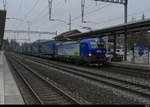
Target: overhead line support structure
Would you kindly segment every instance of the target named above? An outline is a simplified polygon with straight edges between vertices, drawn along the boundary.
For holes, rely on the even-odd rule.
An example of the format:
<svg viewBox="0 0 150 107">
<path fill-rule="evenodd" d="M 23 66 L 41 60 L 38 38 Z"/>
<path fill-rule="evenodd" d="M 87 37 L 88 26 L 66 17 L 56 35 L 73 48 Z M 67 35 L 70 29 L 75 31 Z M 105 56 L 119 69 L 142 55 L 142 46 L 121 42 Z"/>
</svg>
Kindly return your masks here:
<svg viewBox="0 0 150 107">
<path fill-rule="evenodd" d="M 128 10 L 127 12 L 128 8 L 128 0 L 93 0 L 96 1 L 106 2 L 113 3 L 120 4 L 124 5 L 124 23 L 127 24 L 127 16 Z M 127 58 L 127 31 L 125 31 L 124 36 L 124 51 L 125 49 L 124 54 L 124 59 L 126 62 Z M 114 56 L 116 54 L 114 51 Z"/>
<path fill-rule="evenodd" d="M 51 32 L 37 31 L 33 31 L 29 30 L 31 31 L 21 30 L 5 30 L 5 32 L 10 33 L 24 33 L 37 34 L 42 34 L 55 35 L 58 33 L 56 32 Z"/>
</svg>

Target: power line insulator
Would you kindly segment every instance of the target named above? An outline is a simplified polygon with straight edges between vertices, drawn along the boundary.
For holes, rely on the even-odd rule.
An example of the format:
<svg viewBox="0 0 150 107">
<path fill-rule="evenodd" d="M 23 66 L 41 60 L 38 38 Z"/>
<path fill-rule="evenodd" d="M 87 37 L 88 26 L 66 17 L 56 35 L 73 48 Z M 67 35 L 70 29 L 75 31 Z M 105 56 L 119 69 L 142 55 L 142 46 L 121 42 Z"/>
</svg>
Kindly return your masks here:
<svg viewBox="0 0 150 107">
<path fill-rule="evenodd" d="M 49 19 L 51 22 L 52 17 L 51 19 L 52 11 L 52 1 L 54 0 L 48 0 L 49 13 Z"/>
<path fill-rule="evenodd" d="M 82 19 L 82 23 L 84 23 L 84 12 L 85 4 L 85 0 L 81 0 L 81 9 Z"/>
</svg>

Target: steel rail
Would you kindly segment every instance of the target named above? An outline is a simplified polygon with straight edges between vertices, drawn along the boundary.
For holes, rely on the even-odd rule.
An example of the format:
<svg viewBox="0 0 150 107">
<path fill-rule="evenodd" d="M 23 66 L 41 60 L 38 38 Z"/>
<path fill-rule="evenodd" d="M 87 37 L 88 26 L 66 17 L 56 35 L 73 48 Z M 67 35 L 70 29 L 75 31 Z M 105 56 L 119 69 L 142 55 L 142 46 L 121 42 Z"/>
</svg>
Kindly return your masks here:
<svg viewBox="0 0 150 107">
<path fill-rule="evenodd" d="M 44 104 L 44 103 L 36 93 L 32 88 L 28 82 L 26 80 L 22 74 L 20 73 L 15 64 L 12 60 L 12 59 L 7 57 L 10 63 L 13 67 L 17 73 L 21 78 L 29 89 L 30 89 L 33 94 L 39 102 L 40 104 Z"/>
<path fill-rule="evenodd" d="M 30 59 L 25 59 L 31 62 L 37 63 L 37 64 L 46 68 L 50 67 L 58 69 L 64 72 L 65 72 L 77 75 L 82 77 L 87 78 L 91 80 L 97 81 L 98 82 L 102 82 L 109 85 L 114 86 L 118 88 L 119 88 L 130 91 L 131 92 L 133 92 L 148 98 L 150 98 L 150 87 L 143 85 L 129 82 L 129 81 L 124 80 L 120 80 L 116 78 L 106 76 L 97 74 L 96 73 L 84 71 L 76 68 L 72 68 L 69 66 L 58 65 L 57 63 L 57 66 L 55 62 L 55 64 L 51 64 L 40 61 L 35 60 L 37 61 L 36 62 Z"/>
<path fill-rule="evenodd" d="M 33 73 L 41 79 L 50 85 L 58 91 L 60 92 L 60 94 L 66 97 L 70 100 L 72 101 L 70 102 L 73 102 L 75 104 L 80 104 L 80 102 L 79 102 L 74 98 L 71 96 L 67 94 L 63 91 L 49 82 L 49 81 L 41 76 L 37 73 L 34 72 L 31 68 L 27 66 L 17 59 L 19 64 L 21 64 L 24 68 Z M 16 56 L 14 59 L 16 60 Z M 42 104 L 44 104 L 43 102 Z M 39 96 L 39 98 L 40 98 L 40 97 Z"/>
<path fill-rule="evenodd" d="M 135 77 L 139 77 L 140 75 L 141 78 L 150 77 L 150 73 L 149 70 L 145 70 L 141 69 L 142 70 L 135 68 L 136 69 L 131 68 L 131 69 L 123 67 L 117 67 L 117 68 L 114 66 L 110 65 L 110 69 L 114 69 L 115 70 L 111 72 L 118 72 L 121 74 L 131 74 L 135 76 Z M 45 59 L 35 57 L 29 56 L 30 58 L 34 59 L 38 59 L 36 60 L 40 59 L 42 64 L 43 62 L 41 61 L 44 61 L 44 63 L 49 63 L 47 64 L 51 63 L 60 64 L 55 61 L 52 62 L 52 61 Z M 118 70 L 124 70 L 128 72 L 123 72 L 121 73 L 122 72 Z M 75 67 L 74 68 L 78 70 L 80 68 Z M 71 68 L 74 66 L 71 67 L 67 65 L 64 65 L 69 67 Z M 108 68 L 104 68 L 105 72 L 107 69 Z M 100 69 L 95 69 L 94 67 L 94 70 L 98 70 Z M 93 67 L 89 67 L 90 69 Z M 27 57 L 28 57 L 28 56 L 24 56 Z M 81 67 L 80 65 L 79 67 Z"/>
</svg>

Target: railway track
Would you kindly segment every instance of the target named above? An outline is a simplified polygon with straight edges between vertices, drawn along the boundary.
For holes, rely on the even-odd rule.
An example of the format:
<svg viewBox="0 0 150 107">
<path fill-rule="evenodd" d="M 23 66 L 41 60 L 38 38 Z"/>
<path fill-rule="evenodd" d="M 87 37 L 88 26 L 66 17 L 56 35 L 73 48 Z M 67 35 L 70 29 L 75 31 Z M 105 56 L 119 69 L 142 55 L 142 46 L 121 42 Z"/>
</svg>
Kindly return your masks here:
<svg viewBox="0 0 150 107">
<path fill-rule="evenodd" d="M 37 73 L 33 72 L 35 71 L 33 70 L 27 66 L 22 63 L 19 59 L 15 57 L 16 58 L 8 56 L 7 56 L 10 62 L 16 71 L 24 81 L 26 84 L 30 89 L 36 98 L 39 102 L 41 104 L 79 104 L 81 103 L 77 101 L 77 100 L 70 96 L 66 93 L 62 91 L 62 90 L 58 88 L 53 84 L 52 84 L 47 80 L 43 77 Z"/>
<path fill-rule="evenodd" d="M 95 67 L 94 68 L 96 70 L 101 70 L 107 72 L 112 72 L 121 74 L 126 75 L 137 77 L 147 79 L 145 78 L 149 79 L 150 77 L 150 72 L 148 70 L 144 70 L 130 69 L 122 67 L 118 67 L 108 66 L 110 67 L 105 67 L 99 68 Z M 30 56 L 24 56 L 24 55 L 22 56 L 33 60 L 38 61 L 38 60 L 42 62 L 40 63 L 44 63 L 42 64 L 46 63 L 50 64 L 51 63 L 55 64 L 59 64 L 59 63 L 55 61 L 51 61 L 46 59 L 39 58 Z M 93 67 L 89 67 L 87 65 L 86 69 L 88 69 L 89 68 L 89 69 L 93 68 Z M 76 65 L 75 69 L 77 67 L 79 67 L 80 69 L 81 66 Z M 60 65 L 62 64 L 61 62 Z M 63 65 L 65 65 L 64 63 Z"/>
<path fill-rule="evenodd" d="M 104 75 L 96 74 L 98 73 L 88 71 L 82 70 L 78 68 L 66 65 L 63 64 L 63 65 L 56 63 L 50 63 L 39 60 L 35 59 L 37 58 L 32 58 L 28 59 L 26 56 L 26 60 L 27 60 L 31 63 L 36 64 L 43 67 L 48 68 L 53 68 L 63 71 L 61 72 L 65 72 L 73 74 L 83 78 L 89 79 L 96 82 L 101 83 L 103 83 L 107 85 L 112 86 L 119 89 L 128 91 L 140 96 L 146 98 L 150 100 L 150 87 L 145 85 L 135 83 L 124 80 L 120 80 L 120 79 Z"/>
<path fill-rule="evenodd" d="M 138 70 L 134 69 L 136 70 L 132 69 L 125 68 L 119 67 L 114 67 L 112 66 L 108 68 L 104 68 L 103 70 L 117 73 L 121 74 L 128 75 L 141 78 L 148 79 L 150 78 L 150 72 L 146 70 L 145 71 L 143 70 Z"/>
</svg>

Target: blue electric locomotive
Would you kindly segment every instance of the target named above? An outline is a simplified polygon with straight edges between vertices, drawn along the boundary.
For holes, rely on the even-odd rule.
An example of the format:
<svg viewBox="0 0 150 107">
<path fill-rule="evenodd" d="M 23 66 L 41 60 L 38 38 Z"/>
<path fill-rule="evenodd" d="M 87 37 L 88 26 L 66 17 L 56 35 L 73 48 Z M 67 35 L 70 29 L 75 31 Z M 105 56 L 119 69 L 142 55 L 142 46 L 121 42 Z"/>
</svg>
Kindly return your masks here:
<svg viewBox="0 0 150 107">
<path fill-rule="evenodd" d="M 56 59 L 61 60 L 68 62 L 82 63 L 87 64 L 87 63 L 90 64 L 106 64 L 107 60 L 105 54 L 106 54 L 106 50 L 104 40 L 100 38 L 92 38 L 88 39 L 84 39 L 80 41 L 63 42 L 61 43 L 56 44 Z"/>
</svg>

